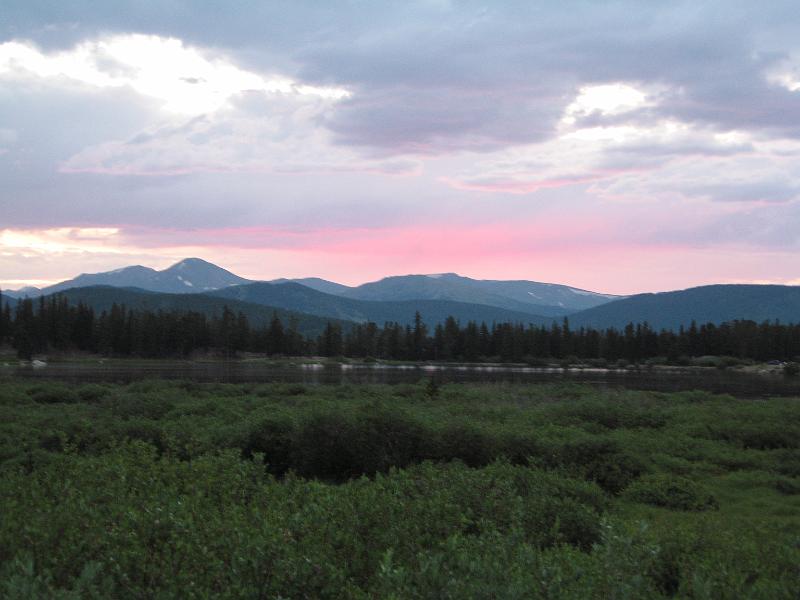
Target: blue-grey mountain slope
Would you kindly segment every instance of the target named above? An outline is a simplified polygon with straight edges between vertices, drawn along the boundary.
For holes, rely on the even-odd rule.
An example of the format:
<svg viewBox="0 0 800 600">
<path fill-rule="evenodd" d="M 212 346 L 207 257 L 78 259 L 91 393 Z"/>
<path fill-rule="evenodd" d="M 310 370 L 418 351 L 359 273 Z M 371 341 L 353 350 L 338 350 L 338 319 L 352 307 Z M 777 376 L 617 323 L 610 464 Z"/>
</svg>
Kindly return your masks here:
<svg viewBox="0 0 800 600">
<path fill-rule="evenodd" d="M 33 298 L 37 297 L 41 295 L 41 291 L 39 288 L 31 286 L 27 286 L 16 290 L 2 290 L 2 294 L 4 298 L 12 298 L 16 299 L 25 298 Z"/>
<path fill-rule="evenodd" d="M 410 275 L 389 277 L 344 291 L 341 295 L 354 299 L 380 301 L 391 300 L 447 300 L 487 305 L 538 315 L 558 317 L 615 300 L 617 296 L 596 293 L 560 285 L 521 280 L 514 281 L 476 280 L 450 273 L 437 275 Z"/>
<path fill-rule="evenodd" d="M 316 277 L 309 277 L 307 278 L 289 279 L 283 278 L 272 280 L 268 283 L 282 284 L 280 283 L 297 283 L 323 293 L 343 296 L 352 288 L 348 286 Z"/>
<path fill-rule="evenodd" d="M 415 311 L 419 311 L 425 322 L 430 326 L 443 322 L 449 315 L 464 323 L 469 321 L 484 322 L 513 322 L 541 324 L 549 324 L 552 318 L 482 304 L 437 300 L 363 301 L 326 294 L 296 283 L 270 283 L 264 282 L 232 287 L 208 293 L 213 296 L 297 310 L 304 313 L 359 322 L 371 321 L 381 325 L 386 322 L 412 323 L 414 319 Z"/>
<path fill-rule="evenodd" d="M 688 326 L 693 320 L 700 324 L 711 322 L 716 324 L 734 320 L 752 320 L 758 322 L 779 320 L 783 323 L 800 323 L 800 286 L 730 284 L 704 286 L 678 291 L 636 295 L 577 313 L 569 316 L 571 327 L 590 326 L 597 328 L 621 328 L 630 322 L 639 323 L 648 322 L 652 328 L 678 329 L 681 325 Z"/>
<path fill-rule="evenodd" d="M 337 319 L 325 318 L 277 307 L 244 302 L 230 298 L 220 298 L 203 294 L 168 294 L 128 288 L 120 288 L 108 286 L 94 286 L 68 289 L 57 294 L 66 298 L 70 304 L 76 305 L 81 302 L 97 311 L 108 311 L 114 303 L 133 310 L 199 312 L 210 316 L 221 315 L 226 305 L 231 311 L 244 313 L 253 326 L 262 327 L 268 324 L 276 313 L 286 327 L 292 318 L 296 321 L 298 331 L 305 335 L 320 335 L 329 321 L 340 322 L 346 328 L 349 324 Z"/>
<path fill-rule="evenodd" d="M 355 300 L 386 301 L 449 301 L 494 307 L 536 316 L 558 317 L 608 302 L 618 297 L 559 285 L 520 280 L 516 281 L 477 280 L 451 273 L 436 275 L 413 275 L 389 277 L 356 287 L 352 287 L 315 277 L 296 279 L 275 279 L 271 283 L 297 283 L 315 291 Z M 156 292 L 180 294 L 208 292 L 253 282 L 201 259 L 190 257 L 162 271 L 136 265 L 98 274 L 83 274 L 73 279 L 39 290 L 32 288 L 6 293 L 11 297 L 35 297 L 74 288 L 100 285 L 127 288 L 136 288 Z"/>
<path fill-rule="evenodd" d="M 97 274 L 83 274 L 75 278 L 43 289 L 40 294 L 50 294 L 73 288 L 96 286 L 130 287 L 156 292 L 180 294 L 191 293 L 200 293 L 230 286 L 243 284 L 249 281 L 213 264 L 198 258 L 187 258 L 164 270 L 160 271 L 141 266 L 133 266 Z"/>
</svg>

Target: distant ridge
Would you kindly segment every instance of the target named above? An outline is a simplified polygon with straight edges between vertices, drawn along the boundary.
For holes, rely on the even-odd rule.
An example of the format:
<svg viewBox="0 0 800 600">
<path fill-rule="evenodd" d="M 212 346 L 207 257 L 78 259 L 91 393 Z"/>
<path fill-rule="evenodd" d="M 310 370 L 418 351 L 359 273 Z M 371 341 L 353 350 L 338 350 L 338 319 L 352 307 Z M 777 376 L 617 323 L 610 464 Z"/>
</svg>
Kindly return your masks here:
<svg viewBox="0 0 800 600">
<path fill-rule="evenodd" d="M 41 289 L 33 286 L 27 286 L 16 290 L 2 290 L 2 294 L 4 298 L 11 298 L 16 299 L 28 297 L 38 297 L 41 293 Z"/>
<path fill-rule="evenodd" d="M 327 294 L 294 282 L 276 283 L 262 282 L 230 287 L 209 293 L 210 296 L 233 299 L 250 303 L 290 308 L 304 313 L 359 322 L 371 321 L 383 326 L 384 322 L 413 323 L 415 313 L 419 311 L 425 322 L 431 327 L 444 321 L 450 315 L 464 324 L 469 321 L 484 322 L 510 322 L 528 324 L 549 324 L 552 318 L 481 304 L 451 301 L 422 299 L 389 301 L 366 301 Z"/>
<path fill-rule="evenodd" d="M 572 327 L 622 328 L 629 323 L 648 323 L 655 329 L 676 329 L 695 321 L 699 324 L 743 320 L 778 320 L 785 323 L 800 323 L 800 286 L 725 284 L 702 286 L 682 290 L 623 297 L 599 293 L 563 285 L 521 280 L 476 280 L 453 273 L 394 276 L 352 287 L 315 277 L 292 280 L 278 279 L 271 282 L 254 282 L 199 258 L 187 258 L 161 271 L 137 265 L 102 273 L 81 275 L 71 280 L 41 289 L 31 288 L 2 292 L 9 304 L 15 304 L 14 298 L 55 293 L 100 286 L 173 295 L 167 304 L 179 308 L 178 298 L 185 296 L 187 304 L 200 302 L 194 296 L 208 295 L 249 304 L 263 312 L 265 306 L 296 312 L 320 319 L 339 319 L 355 322 L 371 321 L 381 324 L 386 321 L 409 322 L 418 310 L 429 325 L 441 322 L 449 315 L 461 321 L 510 322 L 548 325 L 567 316 Z"/>
<path fill-rule="evenodd" d="M 295 283 L 318 292 L 355 300 L 382 301 L 448 301 L 494 308 L 541 317 L 559 317 L 611 301 L 620 297 L 561 285 L 521 280 L 514 281 L 476 280 L 453 273 L 394 276 L 352 287 L 316 277 L 293 279 L 276 279 L 269 283 Z M 75 288 L 94 286 L 109 286 L 175 294 L 205 293 L 254 282 L 199 258 L 187 258 L 161 271 L 139 265 L 130 266 L 102 273 L 80 275 L 72 279 L 42 289 L 30 288 L 6 293 L 10 297 L 36 297 Z M 493 317 L 501 313 L 494 312 L 488 314 Z"/>
<path fill-rule="evenodd" d="M 622 328 L 630 322 L 639 323 L 648 322 L 652 328 L 677 330 L 681 326 L 688 326 L 693 320 L 699 324 L 724 322 L 736 320 L 752 320 L 758 322 L 779 320 L 784 323 L 800 323 L 800 286 L 729 284 L 719 284 L 661 293 L 636 295 L 577 313 L 569 316 L 571 326 L 589 326 L 597 328 Z"/>
<path fill-rule="evenodd" d="M 73 279 L 41 289 L 38 295 L 46 295 L 74 288 L 94 286 L 107 286 L 127 288 L 137 288 L 149 291 L 167 293 L 199 293 L 211 291 L 232 285 L 239 285 L 250 281 L 199 258 L 187 258 L 161 271 L 138 265 L 96 274 L 83 274 Z"/>
<path fill-rule="evenodd" d="M 495 306 L 511 310 L 546 316 L 560 316 L 609 302 L 621 297 L 588 291 L 561 285 L 522 280 L 511 281 L 493 280 L 477 280 L 451 273 L 442 274 L 394 276 L 349 289 L 341 294 L 347 297 L 363 300 L 409 300 L 416 299 L 447 300 Z"/>
<path fill-rule="evenodd" d="M 321 334 L 329 321 L 344 323 L 341 319 L 324 318 L 286 309 L 215 297 L 203 294 L 169 294 L 129 288 L 120 288 L 109 286 L 91 286 L 66 290 L 57 293 L 74 305 L 81 303 L 91 307 L 96 311 L 109 311 L 113 304 L 124 305 L 130 309 L 156 311 L 190 311 L 202 313 L 209 316 L 220 315 L 226 306 L 232 311 L 244 313 L 252 326 L 261 327 L 268 325 L 275 313 L 286 327 L 290 319 L 295 319 L 300 333 L 313 336 Z"/>
<path fill-rule="evenodd" d="M 280 284 L 285 283 L 296 283 L 323 293 L 337 295 L 343 295 L 354 288 L 348 286 L 316 277 L 310 277 L 306 278 L 290 279 L 283 278 L 272 280 L 268 283 Z"/>
</svg>

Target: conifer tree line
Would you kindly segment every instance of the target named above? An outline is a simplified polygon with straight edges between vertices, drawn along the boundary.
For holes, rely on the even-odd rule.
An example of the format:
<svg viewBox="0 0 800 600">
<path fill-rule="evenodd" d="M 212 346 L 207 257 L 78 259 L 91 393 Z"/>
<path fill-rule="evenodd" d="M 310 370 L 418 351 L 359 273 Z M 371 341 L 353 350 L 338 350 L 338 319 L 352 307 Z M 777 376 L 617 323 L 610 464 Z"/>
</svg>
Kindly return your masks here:
<svg viewBox="0 0 800 600">
<path fill-rule="evenodd" d="M 386 323 L 382 327 L 372 322 L 343 327 L 340 323 L 330 321 L 318 337 L 301 335 L 297 321 L 284 322 L 275 314 L 267 326 L 253 327 L 245 315 L 225 308 L 220 315 L 209 316 L 201 312 L 133 310 L 117 304 L 99 313 L 85 304 L 70 305 L 64 297 L 56 296 L 20 300 L 14 310 L 0 298 L 0 345 L 10 344 L 22 359 L 54 351 L 81 351 L 111 356 L 153 358 L 184 357 L 203 351 L 229 357 L 245 352 L 295 356 L 340 356 L 399 360 L 526 361 L 569 358 L 638 361 L 659 357 L 678 362 L 681 358 L 711 355 L 760 360 L 796 360 L 800 353 L 800 326 L 771 322 L 735 321 L 719 325 L 694 323 L 677 331 L 655 330 L 646 324 L 630 324 L 622 329 L 571 328 L 567 319 L 548 327 L 510 323 L 460 323 L 451 317 L 430 330 L 418 312 L 412 324 Z"/>
</svg>

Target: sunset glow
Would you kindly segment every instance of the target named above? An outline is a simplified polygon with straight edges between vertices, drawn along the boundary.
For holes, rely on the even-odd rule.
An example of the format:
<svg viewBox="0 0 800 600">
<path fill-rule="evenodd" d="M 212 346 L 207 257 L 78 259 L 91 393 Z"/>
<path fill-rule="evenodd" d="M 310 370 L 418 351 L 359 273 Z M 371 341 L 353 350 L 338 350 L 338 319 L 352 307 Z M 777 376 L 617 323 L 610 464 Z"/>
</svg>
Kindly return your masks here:
<svg viewBox="0 0 800 600">
<path fill-rule="evenodd" d="M 186 256 L 200 256 L 254 279 L 317 276 L 351 284 L 404 273 L 456 272 L 475 277 L 551 281 L 608 293 L 664 290 L 718 282 L 770 281 L 797 284 L 800 255 L 800 37 L 784 34 L 779 7 L 764 17 L 737 13 L 719 23 L 719 5 L 650 9 L 628 2 L 621 13 L 586 4 L 571 12 L 551 6 L 480 9 L 462 4 L 409 2 L 388 11 L 358 3 L 330 11 L 302 3 L 281 9 L 269 2 L 248 17 L 195 6 L 191 12 L 173 5 L 156 18 L 136 3 L 121 3 L 118 10 L 87 15 L 65 6 L 47 16 L 20 4 L 0 35 L 0 287 L 55 281 L 132 264 L 163 267 Z"/>
</svg>

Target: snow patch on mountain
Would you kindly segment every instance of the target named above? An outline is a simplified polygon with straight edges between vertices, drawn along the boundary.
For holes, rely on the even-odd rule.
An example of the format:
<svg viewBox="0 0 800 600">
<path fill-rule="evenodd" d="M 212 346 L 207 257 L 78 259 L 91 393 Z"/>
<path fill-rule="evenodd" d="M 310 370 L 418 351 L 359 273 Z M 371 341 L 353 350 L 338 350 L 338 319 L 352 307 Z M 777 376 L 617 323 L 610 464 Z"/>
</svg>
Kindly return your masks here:
<svg viewBox="0 0 800 600">
<path fill-rule="evenodd" d="M 614 295 L 604 294 L 583 290 L 575 288 L 566 288 L 571 292 L 578 295 L 585 296 L 600 297 L 613 299 L 618 297 Z"/>
</svg>

